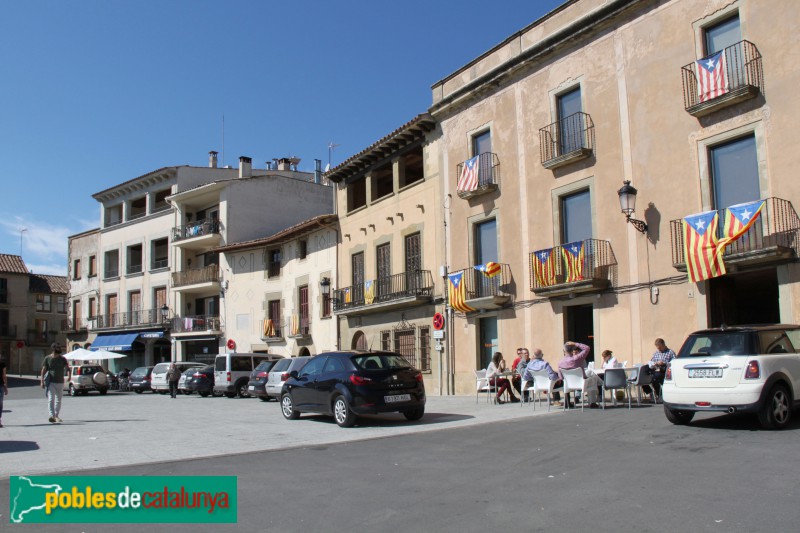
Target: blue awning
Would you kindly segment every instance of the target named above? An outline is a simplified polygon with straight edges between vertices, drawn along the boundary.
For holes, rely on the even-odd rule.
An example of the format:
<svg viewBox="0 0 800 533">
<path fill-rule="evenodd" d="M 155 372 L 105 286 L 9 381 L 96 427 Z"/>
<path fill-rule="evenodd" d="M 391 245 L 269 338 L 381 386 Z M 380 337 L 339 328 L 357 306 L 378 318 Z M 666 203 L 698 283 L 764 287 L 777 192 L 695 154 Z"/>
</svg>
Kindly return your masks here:
<svg viewBox="0 0 800 533">
<path fill-rule="evenodd" d="M 99 334 L 89 349 L 93 351 L 101 349 L 114 352 L 124 351 L 128 351 L 132 349 L 132 344 L 140 334 L 140 332 L 133 332 L 135 333 L 113 334 Z"/>
</svg>

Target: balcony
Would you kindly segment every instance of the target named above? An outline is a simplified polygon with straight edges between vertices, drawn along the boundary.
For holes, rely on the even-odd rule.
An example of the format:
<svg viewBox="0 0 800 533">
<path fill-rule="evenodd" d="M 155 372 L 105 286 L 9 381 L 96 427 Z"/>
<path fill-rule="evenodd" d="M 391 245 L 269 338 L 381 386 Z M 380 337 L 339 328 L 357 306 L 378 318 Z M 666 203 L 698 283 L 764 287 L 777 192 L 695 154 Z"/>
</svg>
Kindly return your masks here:
<svg viewBox="0 0 800 533">
<path fill-rule="evenodd" d="M 501 269 L 499 273 L 491 278 L 486 276 L 483 271 L 473 267 L 462 270 L 462 282 L 465 288 L 465 304 L 473 309 L 480 310 L 498 309 L 503 307 L 511 301 L 512 295 L 509 289 L 512 278 L 509 264 L 500 264 Z"/>
<path fill-rule="evenodd" d="M 62 320 L 61 325 L 61 332 L 74 332 L 83 331 L 87 329 L 88 325 L 88 321 L 82 318 L 78 318 L 73 320 L 69 319 Z"/>
<path fill-rule="evenodd" d="M 170 323 L 171 327 L 171 333 L 172 337 L 188 336 L 199 333 L 216 334 L 221 334 L 221 323 L 218 315 L 198 315 L 194 316 L 175 317 L 171 319 Z"/>
<path fill-rule="evenodd" d="M 698 67 L 698 63 L 710 59 L 704 58 L 681 67 L 685 110 L 694 117 L 701 117 L 721 109 L 755 97 L 763 90 L 763 74 L 761 56 L 758 50 L 753 43 L 744 40 L 724 49 L 724 70 L 718 71 L 727 81 L 719 91 L 701 91 L 701 83 L 698 78 L 702 67 Z"/>
<path fill-rule="evenodd" d="M 31 329 L 29 328 L 27 338 L 27 344 L 31 346 L 42 345 L 48 346 L 56 341 L 57 336 L 57 332 L 51 331 L 44 332 Z"/>
<path fill-rule="evenodd" d="M 584 293 L 599 292 L 614 284 L 617 273 L 617 263 L 610 241 L 590 239 L 579 242 L 559 245 L 552 248 L 530 253 L 530 276 L 531 290 L 538 296 L 546 297 L 573 296 Z M 569 246 L 576 246 L 576 251 L 565 250 Z"/>
<path fill-rule="evenodd" d="M 130 329 L 135 329 L 143 326 L 146 327 L 158 326 L 162 324 L 161 309 L 148 309 L 148 310 L 114 313 L 92 317 L 87 320 L 90 329 L 94 330 L 113 329 L 119 330 Z"/>
<path fill-rule="evenodd" d="M 268 343 L 280 342 L 284 341 L 283 331 L 279 320 L 265 319 L 262 326 L 262 340 Z"/>
<path fill-rule="evenodd" d="M 766 199 L 759 217 L 745 234 L 725 247 L 723 258 L 727 271 L 732 271 L 742 268 L 767 264 L 777 264 L 790 261 L 797 257 L 797 251 L 800 240 L 800 220 L 791 202 L 780 198 L 771 197 Z M 686 264 L 684 252 L 684 236 L 681 218 L 670 222 L 673 267 L 682 272 L 686 272 Z M 719 210 L 718 236 L 722 236 L 724 222 L 725 210 Z"/>
<path fill-rule="evenodd" d="M 216 218 L 209 220 L 201 220 L 190 224 L 174 227 L 172 233 L 172 243 L 187 249 L 201 249 L 214 246 L 219 245 L 221 224 Z"/>
<path fill-rule="evenodd" d="M 17 329 L 17 325 L 0 324 L 0 338 L 7 339 L 12 339 L 16 338 Z"/>
<path fill-rule="evenodd" d="M 308 315 L 300 315 L 294 314 L 291 318 L 291 323 L 288 337 L 297 339 L 311 336 L 310 335 L 310 321 Z"/>
<path fill-rule="evenodd" d="M 499 165 L 499 160 L 496 154 L 488 152 L 479 154 L 477 163 L 473 168 L 472 179 L 461 179 L 464 168 L 471 160 L 460 163 L 457 167 L 457 195 L 463 199 L 467 199 L 484 194 L 496 191 L 499 185 L 500 172 Z"/>
<path fill-rule="evenodd" d="M 172 273 L 172 285 L 173 289 L 179 289 L 188 293 L 201 291 L 202 292 L 210 289 L 219 288 L 219 283 L 220 277 L 218 265 L 214 264 L 198 269 L 192 269 L 184 271 Z"/>
<path fill-rule="evenodd" d="M 358 315 L 379 312 L 431 303 L 434 285 L 431 272 L 426 270 L 421 270 L 397 274 L 369 281 L 364 284 L 339 289 L 332 291 L 333 313 L 344 315 Z"/>
<path fill-rule="evenodd" d="M 593 154 L 595 143 L 594 126 L 590 115 L 582 112 L 578 112 L 551 124 L 539 130 L 540 138 L 540 153 L 542 165 L 547 169 L 555 169 L 589 157 Z"/>
</svg>

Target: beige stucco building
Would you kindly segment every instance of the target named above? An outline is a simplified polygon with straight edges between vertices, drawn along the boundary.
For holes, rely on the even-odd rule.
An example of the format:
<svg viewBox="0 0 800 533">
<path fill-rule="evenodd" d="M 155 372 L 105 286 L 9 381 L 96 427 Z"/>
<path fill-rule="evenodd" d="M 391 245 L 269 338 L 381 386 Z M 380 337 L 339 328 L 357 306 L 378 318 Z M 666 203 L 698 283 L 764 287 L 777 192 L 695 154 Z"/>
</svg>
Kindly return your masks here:
<svg viewBox="0 0 800 533">
<path fill-rule="evenodd" d="M 564 340 L 588 342 L 595 352 L 611 348 L 619 361 L 640 362 L 650 358 L 655 337 L 663 337 L 676 351 L 687 333 L 701 327 L 758 322 L 798 322 L 800 275 L 796 261 L 798 221 L 794 206 L 800 186 L 792 177 L 799 97 L 796 89 L 800 76 L 790 55 L 800 14 L 794 1 L 776 0 L 768 3 L 745 0 L 575 0 L 564 4 L 434 85 L 431 112 L 441 126 L 439 162 L 444 197 L 453 198 L 445 215 L 449 271 L 465 270 L 467 304 L 476 310 L 459 314 L 448 329 L 455 347 L 457 392 L 474 392 L 474 369 L 484 368 L 493 351 L 502 351 L 510 363 L 518 346 L 543 348 L 546 360 L 557 363 Z M 726 206 L 765 199 L 761 220 L 725 252 L 727 275 L 691 284 L 686 277 L 680 218 L 719 209 L 721 227 Z M 621 213 L 618 191 L 627 179 L 639 192 L 633 219 L 642 219 L 649 228 L 642 234 Z M 727 79 L 727 92 L 715 95 L 702 80 L 700 58 L 716 60 Z M 480 181 L 474 190 L 456 190 L 461 164 L 478 156 Z M 472 267 L 492 261 L 504 265 L 499 281 L 490 281 Z M 539 251 L 552 255 L 554 276 L 534 276 Z M 575 242 L 580 270 L 571 274 L 561 245 Z"/>
</svg>

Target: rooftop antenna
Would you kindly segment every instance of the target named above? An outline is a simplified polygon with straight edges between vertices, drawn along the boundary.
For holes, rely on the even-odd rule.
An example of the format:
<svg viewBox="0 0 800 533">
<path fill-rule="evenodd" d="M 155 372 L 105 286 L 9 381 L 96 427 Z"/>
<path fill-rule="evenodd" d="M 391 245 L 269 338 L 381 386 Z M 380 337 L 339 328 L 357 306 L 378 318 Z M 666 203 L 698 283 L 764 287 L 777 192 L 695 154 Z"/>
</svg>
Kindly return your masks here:
<svg viewBox="0 0 800 533">
<path fill-rule="evenodd" d="M 22 257 L 23 253 L 23 234 L 28 231 L 28 229 L 23 227 L 21 227 L 20 229 L 19 227 L 20 239 L 20 257 Z"/>
<path fill-rule="evenodd" d="M 331 164 L 331 159 L 332 151 L 336 148 L 340 146 L 339 144 L 335 144 L 332 140 L 328 145 L 328 165 L 327 169 L 329 169 Z"/>
<path fill-rule="evenodd" d="M 225 127 L 224 112 L 222 115 L 222 167 L 225 168 Z"/>
</svg>

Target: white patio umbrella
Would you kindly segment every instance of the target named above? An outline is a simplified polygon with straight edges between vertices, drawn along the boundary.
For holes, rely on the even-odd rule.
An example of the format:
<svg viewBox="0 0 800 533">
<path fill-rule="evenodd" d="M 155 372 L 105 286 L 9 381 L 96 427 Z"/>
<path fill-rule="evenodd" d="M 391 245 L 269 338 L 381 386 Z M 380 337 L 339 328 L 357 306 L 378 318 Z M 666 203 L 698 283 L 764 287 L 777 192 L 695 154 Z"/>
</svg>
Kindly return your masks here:
<svg viewBox="0 0 800 533">
<path fill-rule="evenodd" d="M 64 354 L 67 359 L 78 360 L 101 360 L 123 358 L 127 356 L 124 354 L 102 350 L 91 351 L 83 348 L 79 348 Z"/>
</svg>

